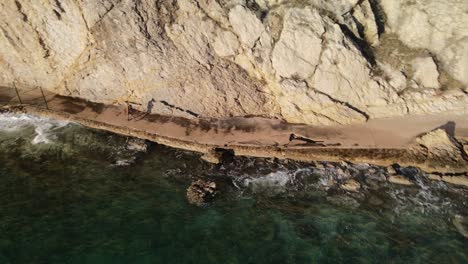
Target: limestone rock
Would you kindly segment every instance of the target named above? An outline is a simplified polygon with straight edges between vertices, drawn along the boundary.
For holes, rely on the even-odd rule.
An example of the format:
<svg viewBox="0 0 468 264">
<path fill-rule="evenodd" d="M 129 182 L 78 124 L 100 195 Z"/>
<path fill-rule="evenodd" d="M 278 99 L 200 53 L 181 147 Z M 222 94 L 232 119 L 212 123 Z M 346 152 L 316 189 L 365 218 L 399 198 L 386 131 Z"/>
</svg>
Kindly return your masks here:
<svg viewBox="0 0 468 264">
<path fill-rule="evenodd" d="M 371 6 L 369 0 L 365 0 L 359 5 L 355 6 L 352 12 L 353 16 L 359 23 L 362 28 L 363 34 L 366 41 L 372 46 L 376 46 L 379 42 L 379 38 L 377 25 L 376 18 L 373 11 Z"/>
<path fill-rule="evenodd" d="M 459 176 L 443 175 L 429 174 L 428 177 L 430 180 L 441 181 L 452 184 L 461 186 L 468 187 L 468 177 L 466 176 L 461 175 Z"/>
<path fill-rule="evenodd" d="M 440 86 L 438 79 L 439 77 L 439 73 L 436 65 L 431 57 L 427 57 L 423 58 L 417 58 L 412 61 L 412 66 L 414 71 L 413 78 L 417 83 L 424 87 L 429 88 L 439 88 Z"/>
<path fill-rule="evenodd" d="M 468 22 L 468 14 L 466 11 L 466 2 L 457 0 L 437 1 L 417 0 L 409 2 L 404 0 L 380 0 L 382 8 L 386 14 L 387 30 L 393 32 L 398 35 L 399 39 L 409 47 L 416 48 L 427 49 L 434 53 L 441 62 L 444 69 L 456 79 L 466 85 L 468 85 L 468 76 L 466 73 L 468 70 L 468 30 L 465 29 Z"/>
<path fill-rule="evenodd" d="M 77 97 L 104 103 L 130 101 L 142 104 L 141 111 L 152 97 L 167 104 L 157 103 L 154 108 L 155 113 L 193 118 L 197 116 L 219 118 L 235 116 L 258 115 L 283 119 L 289 122 L 322 125 L 361 123 L 374 118 L 453 111 L 468 113 L 467 74 L 468 51 L 467 14 L 462 0 L 440 1 L 415 0 L 412 5 L 402 0 L 361 1 L 355 0 L 316 0 L 300 1 L 268 0 L 248 1 L 186 0 L 164 1 L 78 0 L 44 1 L 6 0 L 0 2 L 0 86 L 41 87 L 62 95 Z M 402 56 L 396 46 L 405 49 L 407 62 L 393 63 Z M 433 55 L 433 60 L 412 60 L 419 57 L 426 58 Z M 390 47 L 388 52 L 376 52 L 382 47 Z M 395 46 L 391 36 L 399 41 Z"/>
<path fill-rule="evenodd" d="M 214 49 L 217 54 L 218 55 L 222 57 L 231 56 L 235 55 L 239 47 L 239 43 L 237 37 L 232 32 L 228 31 L 220 31 L 214 43 Z"/>
<path fill-rule="evenodd" d="M 466 176 L 442 176 L 442 181 L 452 184 L 461 186 L 468 187 L 468 177 Z"/>
<path fill-rule="evenodd" d="M 349 180 L 345 183 L 341 185 L 341 188 L 348 191 L 354 192 L 358 192 L 360 188 L 360 183 L 355 180 L 351 179 L 352 180 Z"/>
<path fill-rule="evenodd" d="M 393 175 L 397 174 L 397 173 L 393 166 L 388 166 L 387 168 L 387 172 L 391 175 Z"/>
<path fill-rule="evenodd" d="M 405 76 L 402 72 L 401 70 L 395 69 L 390 65 L 380 62 L 376 62 L 379 67 L 383 72 L 385 76 L 388 80 L 389 85 L 393 87 L 397 92 L 401 92 L 402 91 L 407 87 L 407 80 Z"/>
<path fill-rule="evenodd" d="M 388 181 L 395 184 L 411 186 L 412 185 L 414 185 L 414 183 L 413 183 L 405 177 L 400 175 L 393 175 L 388 177 Z"/>
<path fill-rule="evenodd" d="M 445 130 L 441 129 L 437 129 L 424 135 L 417 139 L 416 138 L 416 142 L 426 148 L 430 159 L 438 159 L 450 161 L 464 161 L 466 162 L 462 156 L 460 146 L 457 146 L 453 139 L 447 134 Z"/>
<path fill-rule="evenodd" d="M 276 44 L 272 56 L 273 66 L 280 77 L 288 78 L 305 79 L 312 75 L 319 62 L 322 45 L 322 41 L 321 36 L 325 31 L 322 19 L 317 10 L 307 9 L 290 9 L 284 17 L 283 29 L 280 40 Z"/>
<path fill-rule="evenodd" d="M 206 153 L 201 156 L 201 159 L 210 163 L 217 164 L 221 163 L 221 156 L 215 153 Z"/>
<path fill-rule="evenodd" d="M 245 8 L 241 5 L 237 5 L 237 6 L 231 9 L 229 13 L 229 20 L 234 31 L 239 37 L 240 39 L 247 47 L 252 48 L 257 40 L 263 32 L 264 30 L 263 24 L 261 22 L 252 12 Z"/>
</svg>

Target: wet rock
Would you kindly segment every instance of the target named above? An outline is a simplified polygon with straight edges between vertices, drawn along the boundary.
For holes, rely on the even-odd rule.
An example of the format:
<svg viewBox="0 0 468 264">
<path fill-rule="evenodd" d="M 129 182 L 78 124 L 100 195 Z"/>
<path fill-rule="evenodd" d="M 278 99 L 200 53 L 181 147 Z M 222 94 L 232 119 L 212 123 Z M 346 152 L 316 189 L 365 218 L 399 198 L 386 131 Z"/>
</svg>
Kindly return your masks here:
<svg viewBox="0 0 468 264">
<path fill-rule="evenodd" d="M 397 173 L 394 168 L 393 166 L 389 166 L 386 168 L 388 173 L 392 175 L 395 175 Z"/>
<path fill-rule="evenodd" d="M 383 202 L 381 199 L 374 195 L 373 195 L 369 197 L 368 202 L 371 205 L 375 206 L 379 206 L 383 204 L 384 204 L 384 200 Z"/>
<path fill-rule="evenodd" d="M 123 167 L 133 165 L 131 164 L 135 163 L 136 159 L 135 157 L 133 157 L 126 159 L 122 159 L 116 160 L 114 164 L 112 165 L 118 167 Z"/>
<path fill-rule="evenodd" d="M 346 171 L 340 168 L 338 168 L 336 169 L 337 177 L 338 179 L 349 178 L 350 176 L 348 172 L 349 171 Z"/>
<path fill-rule="evenodd" d="M 396 184 L 411 186 L 409 185 L 415 185 L 410 180 L 405 177 L 401 175 L 393 175 L 395 176 L 390 176 L 388 179 L 389 182 Z"/>
<path fill-rule="evenodd" d="M 209 152 L 202 155 L 201 158 L 202 159 L 208 162 L 212 163 L 217 164 L 221 163 L 226 164 L 230 163 L 234 161 L 235 153 L 232 149 L 216 148 Z"/>
<path fill-rule="evenodd" d="M 132 150 L 140 152 L 147 152 L 148 150 L 148 144 L 146 140 L 142 139 L 134 138 L 132 138 L 127 141 L 127 146 L 125 147 L 129 150 Z"/>
<path fill-rule="evenodd" d="M 458 232 L 466 238 L 468 238 L 468 218 L 465 216 L 457 215 L 456 214 L 453 220 L 454 221 L 452 221 Z"/>
<path fill-rule="evenodd" d="M 427 174 L 427 178 L 431 180 L 440 181 L 442 181 L 442 177 L 440 175 L 432 174 Z"/>
<path fill-rule="evenodd" d="M 341 206 L 349 208 L 358 208 L 360 205 L 360 203 L 351 197 L 347 195 L 337 195 L 333 196 L 329 196 L 325 199 L 331 203 L 338 206 Z"/>
<path fill-rule="evenodd" d="M 217 184 L 214 182 L 201 179 L 198 179 L 198 180 L 194 182 L 188 187 L 187 192 L 187 198 L 189 203 L 195 205 L 200 206 L 207 203 L 213 199 L 217 193 Z"/>
<path fill-rule="evenodd" d="M 468 177 L 464 176 L 443 176 L 442 179 L 444 181 L 453 184 L 468 187 Z"/>
<path fill-rule="evenodd" d="M 431 180 L 444 181 L 444 182 L 452 184 L 461 186 L 468 187 L 468 177 L 466 176 L 444 176 L 432 174 L 429 174 L 428 177 Z"/>
<path fill-rule="evenodd" d="M 201 159 L 210 163 L 217 164 L 221 163 L 221 157 L 218 155 L 209 153 L 205 153 L 200 157 Z"/>
<path fill-rule="evenodd" d="M 376 190 L 380 189 L 384 184 L 387 180 L 387 179 L 384 174 L 369 174 L 365 179 L 365 186 L 368 188 Z"/>
<path fill-rule="evenodd" d="M 373 173 L 366 175 L 366 181 L 369 181 L 384 182 L 386 181 L 386 177 L 384 173 L 382 173 L 376 172 L 378 173 Z"/>
<path fill-rule="evenodd" d="M 358 192 L 361 186 L 360 183 L 355 180 L 351 179 L 352 180 L 349 180 L 345 183 L 341 185 L 341 188 L 347 191 L 356 192 Z"/>
<path fill-rule="evenodd" d="M 316 162 L 315 161 L 314 166 L 315 168 L 320 169 L 324 169 L 325 167 L 323 164 Z"/>
</svg>

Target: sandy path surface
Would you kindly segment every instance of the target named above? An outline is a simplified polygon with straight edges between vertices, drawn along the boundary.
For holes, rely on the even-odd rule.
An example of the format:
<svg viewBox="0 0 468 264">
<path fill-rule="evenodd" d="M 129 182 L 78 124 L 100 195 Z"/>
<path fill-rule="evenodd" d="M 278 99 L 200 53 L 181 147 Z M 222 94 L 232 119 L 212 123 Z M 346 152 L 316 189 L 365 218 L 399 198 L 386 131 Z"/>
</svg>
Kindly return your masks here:
<svg viewBox="0 0 468 264">
<path fill-rule="evenodd" d="M 417 136 L 439 127 L 444 127 L 448 132 L 456 137 L 468 138 L 468 115 L 455 113 L 445 113 L 420 116 L 410 116 L 381 119 L 374 119 L 362 124 L 322 127 L 318 127 L 286 123 L 280 120 L 270 119 L 259 117 L 236 117 L 224 119 L 215 119 L 206 118 L 188 119 L 180 117 L 171 117 L 154 114 L 148 114 L 134 110 L 130 112 L 129 118 L 125 112 L 125 105 L 106 105 L 87 102 L 83 100 L 60 96 L 38 89 L 31 89 L 27 90 L 19 90 L 21 103 L 43 107 L 58 112 L 64 112 L 82 118 L 117 126 L 127 127 L 166 137 L 201 143 L 221 146 L 230 145 L 263 146 L 284 146 L 296 148 L 322 147 L 363 148 L 406 148 Z M 11 105 L 20 103 L 13 88 L 0 87 L 0 105 Z M 296 136 L 324 142 L 320 144 L 315 144 L 301 140 L 290 141 L 290 136 L 293 132 Z"/>
</svg>

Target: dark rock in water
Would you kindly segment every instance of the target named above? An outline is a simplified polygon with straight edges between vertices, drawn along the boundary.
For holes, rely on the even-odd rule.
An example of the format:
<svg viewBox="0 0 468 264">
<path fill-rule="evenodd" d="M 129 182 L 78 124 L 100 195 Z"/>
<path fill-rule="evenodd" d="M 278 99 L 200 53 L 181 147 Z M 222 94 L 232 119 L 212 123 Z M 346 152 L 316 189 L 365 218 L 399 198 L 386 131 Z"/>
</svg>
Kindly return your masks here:
<svg viewBox="0 0 468 264">
<path fill-rule="evenodd" d="M 198 180 L 194 182 L 188 187 L 187 192 L 187 198 L 190 204 L 194 204 L 195 205 L 200 206 L 212 200 L 217 193 L 217 186 L 215 182 L 198 179 Z"/>
<path fill-rule="evenodd" d="M 371 195 L 368 199 L 368 203 L 373 206 L 379 206 L 383 204 L 384 204 L 384 200 L 383 202 L 381 199 L 374 195 Z"/>
<path fill-rule="evenodd" d="M 326 200 L 331 203 L 335 205 L 354 209 L 359 207 L 360 205 L 360 203 L 351 197 L 346 195 L 337 195 L 333 196 L 330 196 L 326 197 Z"/>
<path fill-rule="evenodd" d="M 129 150 L 133 150 L 139 152 L 147 152 L 148 150 L 149 145 L 147 141 L 143 139 L 134 138 L 130 138 L 127 143 L 127 144 L 126 148 Z"/>
<path fill-rule="evenodd" d="M 468 238 L 468 217 L 459 215 L 455 215 L 454 220 L 453 218 L 453 223 L 459 233 L 466 238 Z"/>
</svg>

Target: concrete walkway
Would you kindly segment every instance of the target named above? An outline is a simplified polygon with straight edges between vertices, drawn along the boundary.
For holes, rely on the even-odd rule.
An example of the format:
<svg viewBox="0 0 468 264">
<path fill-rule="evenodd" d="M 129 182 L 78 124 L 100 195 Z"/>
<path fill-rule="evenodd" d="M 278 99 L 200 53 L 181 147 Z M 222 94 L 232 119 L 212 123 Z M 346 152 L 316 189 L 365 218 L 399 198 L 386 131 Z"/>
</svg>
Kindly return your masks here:
<svg viewBox="0 0 468 264">
<path fill-rule="evenodd" d="M 417 136 L 439 127 L 444 127 L 456 137 L 468 138 L 468 115 L 462 115 L 455 113 L 447 113 L 418 116 L 410 116 L 382 119 L 375 119 L 363 124 L 323 127 L 289 124 L 279 120 L 256 117 L 236 117 L 224 119 L 212 119 L 206 118 L 188 119 L 180 117 L 171 117 L 154 114 L 149 115 L 135 110 L 131 111 L 129 121 L 123 106 L 105 105 L 88 102 L 83 100 L 60 96 L 44 91 L 45 101 L 40 88 L 25 90 L 19 90 L 20 97 L 23 104 L 41 107 L 57 112 L 64 112 L 80 118 L 97 121 L 115 126 L 127 127 L 167 137 L 221 146 L 228 145 L 243 145 L 266 146 L 311 147 L 374 148 L 406 148 Z M 0 105 L 16 105 L 20 103 L 13 88 L 0 87 Z M 301 140 L 294 140 L 290 142 L 290 136 L 293 132 L 296 136 L 324 142 L 321 144 L 315 144 Z"/>
</svg>

